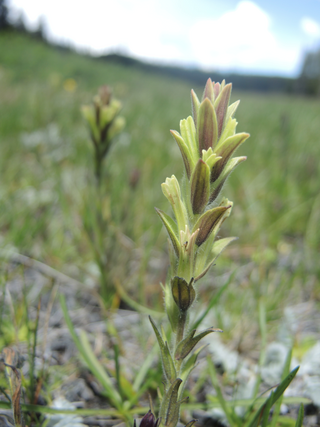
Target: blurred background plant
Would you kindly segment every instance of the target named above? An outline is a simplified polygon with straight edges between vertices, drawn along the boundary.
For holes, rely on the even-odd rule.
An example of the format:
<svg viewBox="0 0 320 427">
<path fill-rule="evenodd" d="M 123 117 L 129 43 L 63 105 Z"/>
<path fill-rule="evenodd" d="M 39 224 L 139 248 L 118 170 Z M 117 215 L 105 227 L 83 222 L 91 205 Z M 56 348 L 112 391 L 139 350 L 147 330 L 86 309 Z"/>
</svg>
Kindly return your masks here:
<svg viewBox="0 0 320 427">
<path fill-rule="evenodd" d="M 122 250 L 119 246 L 119 235 L 121 231 L 117 230 L 113 219 L 112 208 L 110 201 L 110 175 L 107 170 L 105 174 L 103 166 L 105 158 L 109 152 L 115 136 L 122 131 L 125 123 L 124 118 L 119 115 L 121 107 L 121 103 L 112 96 L 111 88 L 107 86 L 101 86 L 98 93 L 94 98 L 93 105 L 86 105 L 82 107 L 82 113 L 87 122 L 90 131 L 90 135 L 94 150 L 94 173 L 96 181 L 96 185 L 89 194 L 84 193 L 83 222 L 84 228 L 88 235 L 89 241 L 92 247 L 95 259 L 100 272 L 100 293 L 106 305 L 110 307 L 115 296 L 114 277 L 112 276 L 113 270 L 112 266 L 117 262 L 117 254 Z M 121 160 L 117 158 L 116 161 Z"/>
</svg>

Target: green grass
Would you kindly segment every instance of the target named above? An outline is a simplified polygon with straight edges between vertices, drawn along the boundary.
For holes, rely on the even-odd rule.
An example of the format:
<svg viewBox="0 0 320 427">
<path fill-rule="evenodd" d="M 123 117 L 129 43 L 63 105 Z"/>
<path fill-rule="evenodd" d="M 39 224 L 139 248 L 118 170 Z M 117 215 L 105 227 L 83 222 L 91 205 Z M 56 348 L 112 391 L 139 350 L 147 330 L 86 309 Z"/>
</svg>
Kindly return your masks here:
<svg viewBox="0 0 320 427">
<path fill-rule="evenodd" d="M 99 85 L 109 84 L 123 104 L 122 114 L 127 122 L 125 130 L 114 146 L 106 163 L 110 180 L 111 208 L 113 217 L 122 234 L 120 246 L 115 244 L 118 253 L 115 271 L 124 287 L 138 301 L 160 310 L 158 283 L 166 277 L 167 244 L 166 235 L 154 210 L 155 206 L 166 211 L 170 208 L 159 187 L 165 178 L 175 173 L 179 178 L 183 171 L 181 156 L 168 130 L 179 129 L 179 121 L 191 114 L 189 83 L 144 72 L 135 67 L 129 68 L 100 61 L 50 47 L 41 42 L 13 33 L 0 33 L 0 196 L 0 245 L 40 260 L 81 280 L 90 273 L 96 278 L 92 251 L 82 225 L 83 205 L 83 198 L 88 197 L 93 168 L 92 149 L 80 110 L 82 103 L 90 103 Z M 252 135 L 236 155 L 248 155 L 247 161 L 239 166 L 225 186 L 222 194 L 235 202 L 232 216 L 224 223 L 221 236 L 239 236 L 237 240 L 220 258 L 201 286 L 199 301 L 204 302 L 218 289 L 224 273 L 238 269 L 235 279 L 223 296 L 217 314 L 227 339 L 247 333 L 255 336 L 258 329 L 258 300 L 265 300 L 269 328 L 275 331 L 284 306 L 311 299 L 320 300 L 318 255 L 320 245 L 320 198 L 319 193 L 320 171 L 319 117 L 320 107 L 318 100 L 280 94 L 238 93 L 235 87 L 231 97 L 242 100 L 236 115 L 239 124 L 238 131 L 247 131 Z M 76 89 L 72 92 L 65 90 L 66 79 L 75 79 Z M 141 177 L 135 187 L 130 186 L 131 175 L 137 170 Z M 203 88 L 193 87 L 200 96 Z"/>
</svg>

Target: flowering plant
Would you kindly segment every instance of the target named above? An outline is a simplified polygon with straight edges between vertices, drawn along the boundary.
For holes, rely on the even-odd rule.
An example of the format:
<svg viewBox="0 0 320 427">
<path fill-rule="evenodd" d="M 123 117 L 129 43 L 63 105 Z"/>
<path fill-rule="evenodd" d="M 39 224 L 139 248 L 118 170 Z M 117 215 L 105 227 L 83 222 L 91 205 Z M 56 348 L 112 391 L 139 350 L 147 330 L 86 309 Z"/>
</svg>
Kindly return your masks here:
<svg viewBox="0 0 320 427">
<path fill-rule="evenodd" d="M 195 365 L 199 350 L 192 352 L 200 340 L 207 335 L 220 329 L 210 328 L 196 334 L 196 330 L 187 331 L 189 311 L 195 301 L 197 283 L 208 271 L 224 248 L 236 238 L 232 237 L 216 240 L 217 234 L 222 224 L 230 215 L 233 203 L 225 198 L 219 198 L 222 188 L 230 173 L 247 157 L 233 157 L 234 152 L 250 135 L 246 133 L 236 133 L 237 120 L 233 117 L 240 101 L 229 105 L 232 84 L 216 83 L 208 79 L 200 102 L 194 91 L 191 91 L 192 107 L 192 116 L 180 121 L 180 134 L 176 130 L 171 132 L 178 145 L 182 155 L 186 174 L 181 186 L 174 174 L 162 184 L 162 191 L 170 203 L 175 219 L 157 208 L 157 212 L 167 231 L 170 242 L 170 270 L 169 279 L 163 287 L 166 311 L 172 330 L 175 334 L 175 343 L 171 349 L 163 331 L 160 332 L 154 321 L 150 319 L 159 344 L 165 379 L 165 391 L 161 401 L 160 414 L 161 424 L 167 427 L 175 427 L 178 422 L 180 406 L 183 401 L 182 396 L 183 385 Z"/>
</svg>

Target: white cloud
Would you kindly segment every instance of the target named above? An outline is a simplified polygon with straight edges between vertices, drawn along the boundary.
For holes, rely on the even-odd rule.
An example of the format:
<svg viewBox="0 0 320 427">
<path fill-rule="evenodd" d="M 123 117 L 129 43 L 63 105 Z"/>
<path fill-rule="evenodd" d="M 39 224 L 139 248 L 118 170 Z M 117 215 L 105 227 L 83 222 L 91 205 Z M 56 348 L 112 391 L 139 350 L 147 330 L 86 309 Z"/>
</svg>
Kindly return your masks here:
<svg viewBox="0 0 320 427">
<path fill-rule="evenodd" d="M 309 36 L 316 38 L 320 38 L 320 24 L 314 20 L 308 17 L 305 17 L 301 19 L 300 24 L 303 31 Z"/>
<path fill-rule="evenodd" d="M 137 1 L 127 0 L 108 1 L 102 0 L 90 0 L 90 8 L 88 3 L 74 0 L 28 0 L 28 24 L 34 28 L 40 16 L 44 17 L 47 24 L 48 38 L 60 42 L 72 41 L 73 45 L 89 49 L 90 52 L 99 54 L 112 50 L 120 50 L 140 58 L 178 60 L 182 55 L 175 43 L 185 31 L 184 24 L 176 20 L 175 15 L 168 13 L 167 8 L 163 1 L 155 0 L 141 0 Z M 24 6 L 24 0 L 11 0 L 11 4 L 21 10 Z"/>
<path fill-rule="evenodd" d="M 298 52 L 294 49 L 289 49 L 284 46 L 281 47 L 272 30 L 271 26 L 272 22 L 270 16 L 262 9 L 253 2 L 249 1 L 240 1 L 235 9 L 227 12 L 217 19 L 208 19 L 197 22 L 193 27 L 190 36 L 195 54 L 199 63 L 205 68 L 231 69 L 241 71 L 245 71 L 251 69 L 271 71 L 283 68 L 288 69 L 292 68 L 292 62 L 298 60 Z"/>
<path fill-rule="evenodd" d="M 34 29 L 38 19 L 42 16 L 47 27 L 47 32 L 50 39 L 59 42 L 71 43 L 73 46 L 83 48 L 94 54 L 118 51 L 144 59 L 170 62 L 174 63 L 199 65 L 208 69 L 214 69 L 257 72 L 273 72 L 292 73 L 294 65 L 299 61 L 299 46 L 282 46 L 273 34 L 271 17 L 252 1 L 240 1 L 236 8 L 217 16 L 217 7 L 211 7 L 211 0 L 198 0 L 197 5 L 187 1 L 179 0 L 90 0 L 90 4 L 76 0 L 17 0 L 10 0 L 10 4 L 25 11 L 29 23 Z M 205 9 L 208 13 L 208 18 L 203 19 Z M 210 19 L 211 14 L 215 14 L 216 18 Z"/>
</svg>

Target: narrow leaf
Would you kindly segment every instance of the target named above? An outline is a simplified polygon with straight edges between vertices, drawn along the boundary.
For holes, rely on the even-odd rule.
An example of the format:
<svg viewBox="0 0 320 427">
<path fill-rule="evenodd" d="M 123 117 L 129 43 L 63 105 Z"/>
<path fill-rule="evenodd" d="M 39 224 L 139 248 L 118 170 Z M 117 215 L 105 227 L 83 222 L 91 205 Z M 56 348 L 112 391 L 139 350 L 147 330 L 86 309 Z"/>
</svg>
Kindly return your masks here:
<svg viewBox="0 0 320 427">
<path fill-rule="evenodd" d="M 150 315 L 149 318 L 151 324 L 153 328 L 160 348 L 161 357 L 164 371 L 166 378 L 170 383 L 176 378 L 176 373 L 173 361 L 167 343 L 168 342 L 164 343 L 160 333 L 157 327 L 151 317 Z"/>
<path fill-rule="evenodd" d="M 272 401 L 271 406 L 280 398 L 295 376 L 299 368 L 299 366 L 290 372 L 290 373 L 281 383 L 272 394 L 270 397 Z M 257 411 L 255 416 L 251 422 L 248 427 L 256 427 L 258 426 L 260 421 L 263 414 L 264 409 L 266 405 L 267 400 Z"/>
<path fill-rule="evenodd" d="M 185 339 L 181 341 L 177 347 L 175 354 L 175 359 L 178 360 L 183 359 L 188 356 L 188 355 L 202 338 L 209 334 L 213 332 L 224 332 L 220 329 L 214 328 L 209 328 L 194 337 L 195 330 L 192 331 Z"/>
<path fill-rule="evenodd" d="M 282 396 L 287 387 L 288 387 L 294 378 L 299 369 L 299 366 L 296 367 L 296 368 L 291 371 L 288 375 L 280 384 L 276 389 L 274 393 L 273 402 L 273 404 Z"/>
<path fill-rule="evenodd" d="M 121 398 L 115 389 L 110 379 L 102 366 L 93 353 L 89 344 L 87 338 L 83 332 L 80 340 L 76 333 L 68 312 L 64 296 L 60 294 L 60 303 L 64 317 L 70 333 L 77 348 L 87 366 L 104 387 L 106 394 L 114 406 L 119 410 L 121 403 Z"/>
<path fill-rule="evenodd" d="M 272 406 L 273 392 L 271 392 L 270 396 L 267 400 L 264 407 L 263 411 L 262 422 L 261 427 L 267 427 L 269 418 L 270 412 Z"/>
<path fill-rule="evenodd" d="M 181 378 L 177 378 L 172 384 L 167 392 L 163 398 L 160 411 L 160 417 L 164 426 L 169 427 L 175 427 L 178 421 L 180 404 L 177 402 L 178 398 L 178 394 L 179 388 L 182 382 Z"/>
<path fill-rule="evenodd" d="M 174 249 L 176 256 L 179 257 L 180 249 L 180 244 L 177 236 L 178 232 L 177 225 L 173 219 L 171 217 L 161 210 L 157 208 L 155 208 L 155 209 L 163 223 L 167 231 Z"/>
<path fill-rule="evenodd" d="M 232 413 L 232 408 L 229 408 L 226 401 L 223 396 L 223 394 L 219 385 L 214 365 L 212 361 L 209 357 L 207 357 L 207 361 L 209 370 L 209 374 L 214 388 L 215 388 L 217 395 L 218 400 L 222 409 L 226 416 L 229 424 L 230 426 L 234 426 L 239 424 L 235 422 L 233 415 L 236 413 Z"/>
<path fill-rule="evenodd" d="M 199 354 L 206 346 L 207 345 L 203 345 L 194 352 L 187 360 L 184 364 L 180 376 L 183 382 L 183 384 L 187 381 L 188 377 L 194 368 L 195 368 L 197 360 Z"/>
<path fill-rule="evenodd" d="M 295 426 L 296 427 L 302 427 L 304 416 L 304 408 L 302 404 L 301 404 L 299 408 L 299 411 Z"/>
</svg>

